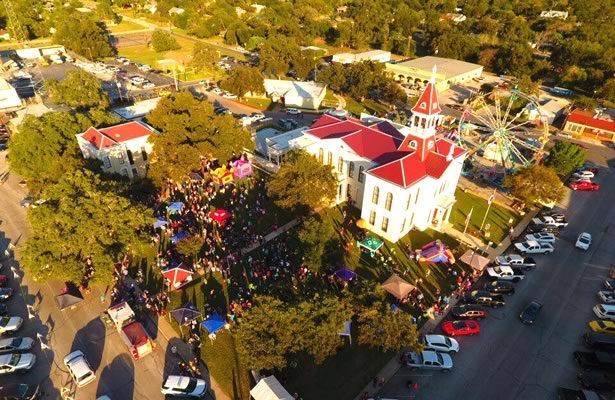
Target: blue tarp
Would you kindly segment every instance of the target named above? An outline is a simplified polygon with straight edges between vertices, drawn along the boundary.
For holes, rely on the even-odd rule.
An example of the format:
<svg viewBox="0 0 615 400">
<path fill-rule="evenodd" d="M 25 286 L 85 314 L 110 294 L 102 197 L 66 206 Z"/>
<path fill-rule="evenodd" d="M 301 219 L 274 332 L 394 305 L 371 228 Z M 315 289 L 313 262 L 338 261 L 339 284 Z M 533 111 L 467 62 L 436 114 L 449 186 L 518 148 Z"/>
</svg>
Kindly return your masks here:
<svg viewBox="0 0 615 400">
<path fill-rule="evenodd" d="M 178 212 L 182 210 L 184 206 L 185 205 L 181 202 L 173 202 L 175 203 L 171 203 L 168 207 L 168 210 L 171 212 Z"/>
<path fill-rule="evenodd" d="M 154 229 L 157 229 L 162 227 L 166 225 L 167 223 L 167 221 L 159 219 L 156 220 L 153 225 Z"/>
<path fill-rule="evenodd" d="M 188 232 L 185 231 L 183 232 L 178 233 L 170 238 L 170 242 L 174 244 L 183 239 L 189 236 Z"/>
<path fill-rule="evenodd" d="M 188 302 L 179 308 L 171 311 L 171 314 L 176 321 L 180 325 L 185 325 L 189 324 L 192 320 L 196 319 L 201 316 L 201 314 L 192 303 Z"/>
<path fill-rule="evenodd" d="M 202 327 L 204 328 L 211 334 L 215 333 L 226 325 L 226 322 L 223 317 L 216 313 L 215 313 L 207 319 L 201 322 Z"/>
<path fill-rule="evenodd" d="M 349 281 L 355 277 L 357 273 L 345 267 L 336 271 L 335 273 L 337 276 L 345 281 Z"/>
</svg>

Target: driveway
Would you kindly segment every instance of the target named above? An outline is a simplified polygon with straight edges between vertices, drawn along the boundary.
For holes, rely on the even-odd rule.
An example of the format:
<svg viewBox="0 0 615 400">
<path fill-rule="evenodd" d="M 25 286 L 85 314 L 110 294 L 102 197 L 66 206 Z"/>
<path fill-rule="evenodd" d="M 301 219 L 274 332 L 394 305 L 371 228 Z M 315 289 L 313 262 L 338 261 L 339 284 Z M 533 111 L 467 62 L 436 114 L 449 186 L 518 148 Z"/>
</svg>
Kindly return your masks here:
<svg viewBox="0 0 615 400">
<path fill-rule="evenodd" d="M 413 373 L 403 368 L 386 384 L 381 393 L 385 398 L 406 399 L 412 398 L 445 400 L 450 399 L 546 400 L 556 398 L 557 386 L 576 387 L 577 366 L 572 356 L 573 351 L 582 348 L 581 336 L 587 329 L 587 322 L 596 318 L 591 309 L 597 303 L 596 292 L 600 290 L 609 268 L 615 261 L 615 208 L 611 207 L 615 200 L 615 192 L 611 189 L 615 183 L 613 171 L 607 164 L 615 152 L 605 147 L 589 145 L 590 158 L 602 166 L 597 180 L 604 188 L 599 192 L 572 192 L 567 213 L 570 224 L 556 243 L 556 250 L 551 256 L 537 256 L 538 268 L 517 285 L 517 294 L 507 298 L 507 304 L 503 309 L 492 311 L 487 319 L 481 322 L 481 333 L 477 336 L 459 338 L 461 350 L 454 358 L 454 370 L 451 374 L 431 373 Z M 518 316 L 525 305 L 535 299 L 543 304 L 543 311 L 534 326 L 526 326 L 520 323 Z M 595 240 L 588 252 L 573 248 L 579 232 L 589 231 Z M 406 386 L 409 380 L 421 384 L 418 397 L 411 396 Z"/>
</svg>

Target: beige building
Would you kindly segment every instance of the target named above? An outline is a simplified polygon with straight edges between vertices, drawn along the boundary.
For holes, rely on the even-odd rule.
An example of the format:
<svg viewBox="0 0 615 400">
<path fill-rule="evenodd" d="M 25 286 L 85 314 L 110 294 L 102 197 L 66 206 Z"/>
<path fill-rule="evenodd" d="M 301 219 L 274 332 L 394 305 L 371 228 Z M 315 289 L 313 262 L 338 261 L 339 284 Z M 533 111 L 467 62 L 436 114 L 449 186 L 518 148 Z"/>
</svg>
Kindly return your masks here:
<svg viewBox="0 0 615 400">
<path fill-rule="evenodd" d="M 439 91 L 444 91 L 452 86 L 466 82 L 476 78 L 480 77 L 483 71 L 483 66 L 458 60 L 431 56 L 427 56 L 411 60 L 395 63 L 386 63 L 386 71 L 398 82 L 414 84 L 418 84 L 422 87 L 428 83 L 431 77 L 434 66 L 436 67 L 436 86 Z"/>
<path fill-rule="evenodd" d="M 154 133 L 154 129 L 140 122 L 135 121 L 109 127 L 97 129 L 93 127 L 76 136 L 80 148 L 84 157 L 101 160 L 103 172 L 112 173 L 123 175 L 131 179 L 137 176 L 145 177 L 148 167 L 148 156 L 152 149 L 152 145 L 148 141 L 149 136 Z"/>
</svg>

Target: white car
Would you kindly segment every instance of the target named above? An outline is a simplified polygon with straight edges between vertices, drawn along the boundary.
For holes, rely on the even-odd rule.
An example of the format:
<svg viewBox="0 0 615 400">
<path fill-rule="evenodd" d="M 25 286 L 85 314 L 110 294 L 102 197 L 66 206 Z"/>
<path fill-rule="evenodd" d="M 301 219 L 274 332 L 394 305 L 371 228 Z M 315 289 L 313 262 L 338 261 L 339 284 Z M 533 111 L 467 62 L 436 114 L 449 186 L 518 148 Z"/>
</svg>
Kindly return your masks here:
<svg viewBox="0 0 615 400">
<path fill-rule="evenodd" d="M 586 232 L 582 232 L 579 236 L 575 244 L 575 247 L 584 250 L 588 250 L 590 246 L 592 241 L 592 235 Z"/>
<path fill-rule="evenodd" d="M 549 254 L 553 252 L 554 248 L 552 244 L 542 242 L 532 241 L 523 241 L 525 242 L 515 243 L 514 246 L 522 255 L 527 254 Z"/>
<path fill-rule="evenodd" d="M 615 304 L 615 291 L 599 291 L 598 296 L 603 304 Z"/>
<path fill-rule="evenodd" d="M 438 351 L 448 353 L 457 353 L 459 350 L 459 346 L 458 342 L 454 339 L 447 336 L 434 334 L 430 334 L 422 337 L 421 341 L 425 349 L 430 350 Z"/>
<path fill-rule="evenodd" d="M 297 115 L 301 114 L 301 110 L 299 110 L 295 108 L 287 108 L 286 113 L 290 115 Z"/>
<path fill-rule="evenodd" d="M 551 233 L 541 232 L 537 232 L 539 233 L 536 233 L 525 235 L 525 240 L 528 241 L 534 241 L 546 243 L 554 243 L 556 239 L 555 235 Z"/>
<path fill-rule="evenodd" d="M 252 121 L 259 121 L 266 118 L 265 114 L 261 113 L 253 113 L 249 116 L 254 120 Z"/>
<path fill-rule="evenodd" d="M 0 355 L 0 375 L 3 375 L 17 372 L 24 373 L 30 370 L 34 365 L 36 361 L 36 356 L 30 353 L 14 353 L 10 354 Z"/>
<path fill-rule="evenodd" d="M 150 82 L 146 82 L 141 86 L 146 89 L 154 88 L 156 85 L 154 83 Z"/>
<path fill-rule="evenodd" d="M 20 329 L 23 324 L 23 319 L 20 317 L 11 317 L 5 316 L 0 318 L 0 335 L 3 335 L 7 333 L 14 332 Z"/>
<path fill-rule="evenodd" d="M 224 92 L 222 96 L 223 97 L 229 99 L 236 99 L 237 97 L 238 96 L 234 94 L 229 92 Z"/>
<path fill-rule="evenodd" d="M 79 349 L 67 355 L 64 359 L 64 364 L 67 368 L 71 376 L 79 388 L 80 387 L 84 386 L 95 380 L 96 376 L 93 370 L 87 361 L 84 355 Z"/>
<path fill-rule="evenodd" d="M 590 179 L 594 178 L 595 174 L 592 172 L 588 170 L 583 170 L 585 171 L 580 171 L 573 174 L 572 177 L 578 179 Z"/>
<path fill-rule="evenodd" d="M 150 71 L 152 70 L 151 66 L 146 64 L 143 64 L 138 66 L 138 69 L 145 72 Z"/>
<path fill-rule="evenodd" d="M 173 395 L 195 397 L 203 397 L 207 391 L 207 383 L 202 379 L 193 378 L 185 376 L 169 375 L 162 386 L 161 393 L 167 395 Z"/>
<path fill-rule="evenodd" d="M 32 338 L 26 337 L 16 337 L 14 338 L 9 338 L 0 340 L 0 354 L 3 354 L 17 352 L 25 352 L 31 350 L 34 342 Z"/>
</svg>

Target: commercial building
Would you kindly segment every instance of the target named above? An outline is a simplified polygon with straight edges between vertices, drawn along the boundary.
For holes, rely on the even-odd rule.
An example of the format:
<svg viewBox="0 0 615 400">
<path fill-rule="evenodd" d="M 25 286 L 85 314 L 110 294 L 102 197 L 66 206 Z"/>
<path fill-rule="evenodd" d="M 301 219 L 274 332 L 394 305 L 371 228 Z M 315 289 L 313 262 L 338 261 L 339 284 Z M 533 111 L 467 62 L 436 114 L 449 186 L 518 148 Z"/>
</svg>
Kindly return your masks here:
<svg viewBox="0 0 615 400">
<path fill-rule="evenodd" d="M 611 142 L 615 141 L 615 118 L 606 111 L 598 114 L 582 110 L 573 110 L 567 116 L 562 129 L 565 132 L 577 136 L 581 136 L 598 140 Z"/>
<path fill-rule="evenodd" d="M 360 53 L 342 53 L 336 54 L 332 56 L 332 61 L 337 63 L 346 64 L 364 61 L 383 62 L 389 62 L 391 59 L 391 52 L 387 51 L 379 50 L 373 50 Z"/>
<path fill-rule="evenodd" d="M 318 109 L 321 103 L 324 99 L 326 95 L 326 85 L 318 83 L 286 80 L 282 80 L 264 79 L 264 85 L 267 96 L 271 98 L 273 102 L 278 102 L 282 103 L 287 107 L 293 107 L 309 109 Z"/>
<path fill-rule="evenodd" d="M 162 97 L 154 97 L 156 98 L 147 99 L 142 101 L 136 102 L 130 106 L 120 107 L 112 109 L 112 112 L 119 117 L 124 121 L 141 120 L 147 114 L 155 109 Z"/>
<path fill-rule="evenodd" d="M 436 86 L 439 91 L 445 91 L 450 87 L 458 84 L 462 84 L 476 78 L 480 77 L 483 71 L 483 66 L 458 60 L 431 56 L 427 56 L 411 60 L 394 63 L 386 63 L 386 71 L 397 81 L 404 83 L 417 84 L 422 87 L 427 84 L 431 76 L 435 65 L 436 71 L 435 77 L 436 81 Z"/>
<path fill-rule="evenodd" d="M 133 121 L 110 127 L 97 129 L 93 127 L 76 136 L 80 148 L 84 157 L 101 160 L 103 172 L 123 175 L 131 179 L 138 176 L 142 177 L 146 176 L 148 165 L 148 156 L 152 149 L 152 145 L 148 141 L 149 136 L 155 132 L 152 128 L 140 122 Z"/>
<path fill-rule="evenodd" d="M 8 82 L 3 78 L 0 77 L 0 111 L 6 112 L 7 111 L 13 111 L 22 106 L 22 102 L 15 88 Z"/>
</svg>

